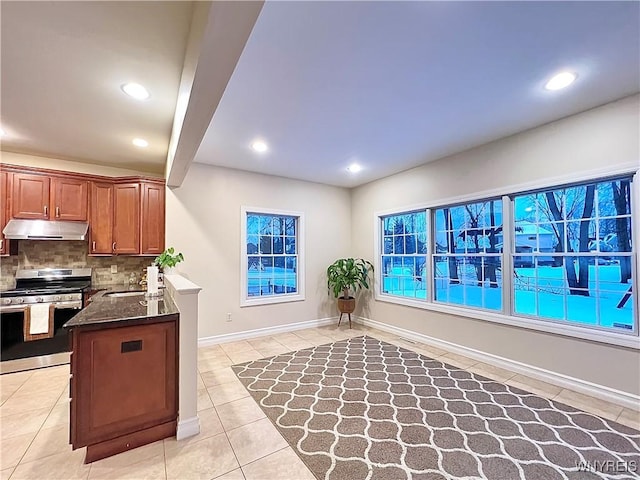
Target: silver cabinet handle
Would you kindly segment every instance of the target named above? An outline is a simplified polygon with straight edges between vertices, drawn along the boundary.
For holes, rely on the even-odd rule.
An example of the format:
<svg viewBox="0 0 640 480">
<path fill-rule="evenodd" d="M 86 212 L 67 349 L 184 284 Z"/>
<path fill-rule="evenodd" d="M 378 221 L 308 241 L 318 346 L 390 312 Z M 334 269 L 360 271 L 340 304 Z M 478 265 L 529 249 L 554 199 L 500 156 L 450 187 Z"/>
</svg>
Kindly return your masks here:
<svg viewBox="0 0 640 480">
<path fill-rule="evenodd" d="M 4 239 L 0 239 L 0 251 L 3 250 L 4 250 Z"/>
<path fill-rule="evenodd" d="M 44 215 L 47 216 L 48 216 L 48 206 L 45 205 L 44 208 Z"/>
<path fill-rule="evenodd" d="M 96 243 L 94 240 L 92 243 L 92 251 L 95 251 L 96 247 Z"/>
<path fill-rule="evenodd" d="M 112 246 L 112 250 L 115 251 L 116 249 L 116 242 L 113 242 Z"/>
<path fill-rule="evenodd" d="M 56 206 L 56 217 L 59 218 L 60 216 L 60 207 L 58 206 Z"/>
</svg>

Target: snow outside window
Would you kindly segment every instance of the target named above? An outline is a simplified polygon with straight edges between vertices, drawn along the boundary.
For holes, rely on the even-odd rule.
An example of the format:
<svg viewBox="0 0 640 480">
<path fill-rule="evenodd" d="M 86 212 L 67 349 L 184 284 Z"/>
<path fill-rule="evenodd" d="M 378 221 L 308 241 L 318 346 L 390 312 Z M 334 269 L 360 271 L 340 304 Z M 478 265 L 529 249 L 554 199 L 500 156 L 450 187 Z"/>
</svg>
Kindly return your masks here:
<svg viewBox="0 0 640 480">
<path fill-rule="evenodd" d="M 381 261 L 381 293 L 400 297 L 426 299 L 426 289 L 427 233 L 426 210 L 385 216 L 381 218 L 383 232 L 382 236 Z"/>
<path fill-rule="evenodd" d="M 520 316 L 533 317 L 620 332 L 634 332 L 634 302 L 632 288 L 634 281 L 633 255 L 632 251 L 631 178 L 627 177 L 524 194 L 513 197 L 514 223 L 512 249 L 513 314 Z"/>
<path fill-rule="evenodd" d="M 243 296 L 240 305 L 260 304 L 302 299 L 301 270 L 301 214 L 284 214 L 244 209 L 243 235 L 244 239 L 243 252 Z"/>
<path fill-rule="evenodd" d="M 435 252 L 433 258 L 434 298 L 436 302 L 493 310 L 502 310 L 502 199 L 493 199 L 485 201 L 434 209 L 435 243 Z"/>
</svg>

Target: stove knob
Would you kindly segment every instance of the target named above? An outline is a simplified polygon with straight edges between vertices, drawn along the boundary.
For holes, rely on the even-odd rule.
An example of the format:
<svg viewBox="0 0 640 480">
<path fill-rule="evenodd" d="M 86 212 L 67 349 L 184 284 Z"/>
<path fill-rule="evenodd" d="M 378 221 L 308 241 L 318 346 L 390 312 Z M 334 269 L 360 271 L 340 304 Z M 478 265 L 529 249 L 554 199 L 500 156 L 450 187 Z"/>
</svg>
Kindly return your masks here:
<svg viewBox="0 0 640 480">
<path fill-rule="evenodd" d="M 59 296 L 55 296 L 54 299 L 56 301 L 60 301 L 61 299 L 62 298 L 58 295 Z"/>
<path fill-rule="evenodd" d="M 10 298 L 7 298 L 3 299 L 3 304 L 6 305 L 10 305 L 12 303 L 12 299 Z"/>
<path fill-rule="evenodd" d="M 67 295 L 65 299 L 66 300 L 68 301 L 72 300 L 72 295 Z"/>
<path fill-rule="evenodd" d="M 24 303 L 24 298 L 19 297 L 18 299 L 17 297 L 17 303 L 21 303 L 20 304 Z"/>
<path fill-rule="evenodd" d="M 41 303 L 43 302 L 43 298 L 41 297 L 36 297 L 36 302 Z"/>
</svg>

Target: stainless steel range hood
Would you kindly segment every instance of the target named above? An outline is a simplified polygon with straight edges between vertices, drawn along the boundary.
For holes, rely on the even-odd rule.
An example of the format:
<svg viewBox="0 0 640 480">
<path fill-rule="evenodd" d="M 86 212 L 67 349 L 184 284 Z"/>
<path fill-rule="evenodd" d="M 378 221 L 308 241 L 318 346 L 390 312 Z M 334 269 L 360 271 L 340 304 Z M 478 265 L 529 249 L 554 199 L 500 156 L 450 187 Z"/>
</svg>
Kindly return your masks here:
<svg viewBox="0 0 640 480">
<path fill-rule="evenodd" d="M 4 236 L 8 239 L 13 240 L 22 240 L 26 239 L 35 240 L 86 240 L 87 236 L 88 226 L 88 222 L 53 221 L 12 219 L 7 224 L 3 231 Z"/>
</svg>

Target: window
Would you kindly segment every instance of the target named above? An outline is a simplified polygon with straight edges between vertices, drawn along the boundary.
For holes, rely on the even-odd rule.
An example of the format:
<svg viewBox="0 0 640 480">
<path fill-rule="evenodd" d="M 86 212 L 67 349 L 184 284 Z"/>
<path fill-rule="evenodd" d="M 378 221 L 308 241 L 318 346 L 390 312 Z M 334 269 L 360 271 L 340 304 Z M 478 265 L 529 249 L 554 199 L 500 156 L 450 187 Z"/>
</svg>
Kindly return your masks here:
<svg viewBox="0 0 640 480">
<path fill-rule="evenodd" d="M 617 331 L 634 331 L 634 302 L 632 296 L 633 270 L 631 206 L 631 177 L 554 189 L 514 196 L 513 266 L 514 314 L 536 317 Z"/>
<path fill-rule="evenodd" d="M 241 306 L 290 301 L 304 300 L 303 275 L 303 263 L 301 254 L 302 242 L 302 214 L 290 212 L 278 212 L 243 208 L 243 234 L 242 291 Z"/>
<path fill-rule="evenodd" d="M 381 218 L 383 232 L 382 236 L 381 275 L 381 293 L 394 296 L 425 299 L 427 290 L 426 286 L 427 236 L 426 211 L 419 211 L 386 216 Z"/>
<path fill-rule="evenodd" d="M 638 227 L 633 222 L 637 208 L 634 202 L 633 174 L 593 180 L 585 177 L 584 182 L 548 187 L 491 198 L 469 199 L 467 203 L 414 207 L 404 212 L 384 212 L 376 216 L 378 237 L 376 242 L 377 276 L 375 295 L 378 300 L 420 308 L 457 314 L 464 310 L 469 317 L 631 347 L 638 348 L 639 325 L 637 288 L 633 286 L 639 265 L 632 237 Z"/>
<path fill-rule="evenodd" d="M 435 253 L 433 258 L 434 278 L 434 301 L 492 310 L 502 310 L 502 264 L 501 259 L 502 241 L 502 201 L 498 199 L 443 208 L 435 210 Z"/>
</svg>

